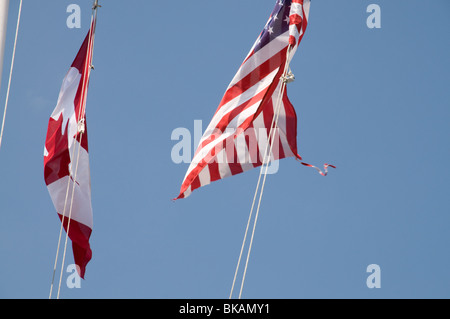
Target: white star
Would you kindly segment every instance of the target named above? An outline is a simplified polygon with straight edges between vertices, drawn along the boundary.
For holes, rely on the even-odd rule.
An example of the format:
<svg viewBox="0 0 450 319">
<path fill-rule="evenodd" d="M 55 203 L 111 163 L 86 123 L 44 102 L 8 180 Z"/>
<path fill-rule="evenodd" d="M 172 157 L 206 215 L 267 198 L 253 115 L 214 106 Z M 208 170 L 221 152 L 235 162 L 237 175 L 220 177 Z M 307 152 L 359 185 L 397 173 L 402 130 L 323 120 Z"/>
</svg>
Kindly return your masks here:
<svg viewBox="0 0 450 319">
<path fill-rule="evenodd" d="M 287 17 L 283 20 L 289 25 L 290 24 L 290 20 L 289 16 L 285 16 Z"/>
<path fill-rule="evenodd" d="M 273 17 L 273 21 L 274 21 L 278 20 L 278 16 L 276 15 L 274 16 Z"/>
<path fill-rule="evenodd" d="M 273 28 L 274 27 L 269 27 L 268 31 L 270 34 L 274 33 Z"/>
</svg>

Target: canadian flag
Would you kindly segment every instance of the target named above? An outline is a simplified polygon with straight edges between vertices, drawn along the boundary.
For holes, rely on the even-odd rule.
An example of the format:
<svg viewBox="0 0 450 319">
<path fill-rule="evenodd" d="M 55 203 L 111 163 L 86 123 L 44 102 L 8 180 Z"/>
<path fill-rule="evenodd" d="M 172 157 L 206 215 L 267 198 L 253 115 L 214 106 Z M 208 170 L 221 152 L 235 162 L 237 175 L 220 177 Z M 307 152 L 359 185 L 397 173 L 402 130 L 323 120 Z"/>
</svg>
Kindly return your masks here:
<svg viewBox="0 0 450 319">
<path fill-rule="evenodd" d="M 95 24 L 95 19 L 76 57 L 63 81 L 56 106 L 49 120 L 44 152 L 44 178 L 54 205 L 65 230 L 72 242 L 74 258 L 80 277 L 84 278 L 86 266 L 91 259 L 92 255 L 89 241 L 93 227 L 93 217 L 91 201 L 91 191 L 88 146 L 88 137 L 86 127 L 85 105 L 89 81 L 89 76 L 91 68 L 93 43 Z"/>
</svg>

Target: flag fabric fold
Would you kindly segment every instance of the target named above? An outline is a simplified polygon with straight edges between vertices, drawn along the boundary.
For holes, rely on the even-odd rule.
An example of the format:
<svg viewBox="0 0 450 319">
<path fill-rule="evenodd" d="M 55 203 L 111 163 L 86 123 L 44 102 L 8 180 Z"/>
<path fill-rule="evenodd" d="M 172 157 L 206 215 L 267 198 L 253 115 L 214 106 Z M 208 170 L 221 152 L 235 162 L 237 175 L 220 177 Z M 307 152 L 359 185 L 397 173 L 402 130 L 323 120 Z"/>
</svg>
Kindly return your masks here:
<svg viewBox="0 0 450 319">
<path fill-rule="evenodd" d="M 308 23 L 310 0 L 277 0 L 273 11 L 267 23 L 227 89 L 221 102 L 204 134 L 201 139 L 184 179 L 177 199 L 185 198 L 191 194 L 193 190 L 224 178 L 238 174 L 262 165 L 266 150 L 271 148 L 270 159 L 277 160 L 288 157 L 301 158 L 297 151 L 297 116 L 280 79 L 284 74 L 287 59 L 292 59 L 304 34 Z M 276 128 L 274 119 L 280 98 L 281 100 Z M 275 131 L 273 141 L 269 135 L 272 126 Z"/>
<path fill-rule="evenodd" d="M 64 228 L 72 242 L 72 248 L 75 262 L 80 276 L 84 279 L 86 266 L 93 256 L 89 241 L 93 226 L 93 217 L 91 201 L 91 192 L 87 129 L 86 124 L 85 105 L 89 81 L 89 75 L 91 67 L 92 52 L 95 23 L 95 19 L 77 55 L 63 81 L 56 106 L 49 120 L 44 151 L 44 177 L 50 196 Z"/>
</svg>

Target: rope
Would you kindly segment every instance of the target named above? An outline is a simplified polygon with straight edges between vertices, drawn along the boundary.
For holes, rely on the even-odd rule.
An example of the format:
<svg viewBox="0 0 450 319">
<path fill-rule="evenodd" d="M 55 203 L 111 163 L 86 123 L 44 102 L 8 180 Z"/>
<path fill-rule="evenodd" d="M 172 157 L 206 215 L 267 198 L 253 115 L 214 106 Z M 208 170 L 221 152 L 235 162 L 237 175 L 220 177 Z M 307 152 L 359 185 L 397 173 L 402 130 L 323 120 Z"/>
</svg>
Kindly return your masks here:
<svg viewBox="0 0 450 319">
<path fill-rule="evenodd" d="M 72 214 L 72 210 L 74 198 L 75 188 L 75 184 L 72 189 L 72 193 L 69 212 L 68 223 L 66 233 L 65 243 L 63 257 L 61 268 L 59 283 L 57 297 L 57 299 L 59 299 L 63 273 L 66 255 L 68 239 L 68 235 L 70 230 L 70 225 Z M 81 148 L 81 141 L 83 134 L 82 132 L 80 135 L 80 143 L 78 146 L 78 152 L 77 156 L 76 167 L 74 177 L 74 183 L 76 180 L 78 169 L 80 152 Z"/>
<path fill-rule="evenodd" d="M 260 184 L 261 178 L 262 175 L 260 173 L 252 204 L 250 212 L 248 221 L 245 232 L 244 238 L 242 244 L 238 261 L 235 272 L 231 290 L 229 297 L 230 300 L 232 297 L 233 292 L 236 280 L 236 279 L 240 265 L 241 260 L 243 252 L 247 237 L 250 223 L 252 216 L 253 211 Z"/>
<path fill-rule="evenodd" d="M 97 5 L 94 5 L 95 15 L 95 21 L 94 18 L 94 13 L 92 16 L 91 21 L 91 25 L 89 37 L 90 40 L 88 46 L 88 50 L 91 54 L 88 61 L 85 66 L 83 83 L 82 92 L 82 104 L 79 110 L 78 118 L 80 119 L 79 125 L 83 121 L 85 114 L 86 103 L 87 93 L 86 95 L 87 88 L 91 67 L 92 51 L 91 51 L 93 44 L 94 40 L 92 36 L 93 29 L 95 29 L 96 17 L 97 10 Z M 59 299 L 63 273 L 65 262 L 68 240 L 70 230 L 70 226 L 72 218 L 72 210 L 74 198 L 75 188 L 75 184 L 72 189 L 72 193 L 67 227 L 66 234 L 64 250 L 61 268 L 57 299 Z M 84 131 L 84 127 L 80 127 L 78 124 L 80 141 L 78 147 L 78 151 L 76 163 L 75 173 L 73 177 L 74 182 L 76 181 L 79 163 L 80 152 L 81 148 L 81 142 L 83 137 Z M 93 20 L 95 25 L 92 25 Z M 75 144 L 75 149 L 78 146 Z"/>
<path fill-rule="evenodd" d="M 259 214 L 262 197 L 264 190 L 269 164 L 269 160 L 273 150 L 273 142 L 276 132 L 275 128 L 277 127 L 281 105 L 287 82 L 291 81 L 291 77 L 287 75 L 289 69 L 291 46 L 288 46 L 287 55 L 284 72 L 281 78 L 282 82 L 281 90 L 277 100 L 275 113 L 271 123 L 271 128 L 269 132 L 269 138 L 265 148 L 263 165 L 261 167 L 259 176 L 252 204 L 246 229 L 235 273 L 229 298 L 231 299 L 233 293 L 237 275 L 240 265 L 245 244 L 247 239 L 249 227 L 256 201 L 264 169 L 265 167 L 264 177 L 260 193 L 257 209 L 253 226 L 252 233 L 248 250 L 246 262 L 239 295 L 239 299 L 241 299 L 242 292 L 244 284 L 250 255 L 253 243 L 254 235 Z M 268 153 L 269 143 L 270 145 L 270 150 Z"/>
<path fill-rule="evenodd" d="M 70 182 L 70 177 L 68 180 L 66 191 L 65 201 L 62 218 L 61 219 L 61 224 L 58 242 L 57 250 L 54 265 L 52 279 L 49 297 L 51 300 L 54 283 L 54 280 L 57 266 L 57 262 L 59 257 L 60 245 L 62 237 L 63 224 L 64 222 L 67 204 L 67 202 L 69 194 Z M 75 147 L 72 152 L 71 158 L 73 158 L 75 149 Z"/>
<path fill-rule="evenodd" d="M 20 0 L 18 16 L 17 22 L 16 29 L 14 44 L 12 58 L 9 77 L 7 90 L 5 104 L 2 123 L 0 134 L 0 150 L 1 148 L 5 124 L 7 110 L 10 92 L 11 83 L 14 64 L 18 35 L 20 23 L 22 7 L 22 0 Z"/>
<path fill-rule="evenodd" d="M 78 129 L 80 143 L 73 148 L 71 158 L 74 158 L 75 150 L 78 148 L 75 172 L 73 175 L 73 180 L 75 183 L 77 175 L 81 147 L 81 143 L 83 136 L 85 127 L 84 124 L 84 120 L 86 105 L 87 94 L 86 94 L 90 73 L 93 68 L 91 62 L 92 62 L 96 23 L 97 19 L 97 8 L 102 6 L 98 5 L 98 0 L 94 0 L 93 11 L 91 18 L 91 25 L 89 33 L 89 41 L 87 50 L 90 54 L 83 73 L 83 83 L 81 95 L 82 97 L 82 103 L 78 113 L 78 119 L 80 119 L 77 125 Z M 67 224 L 66 236 L 65 241 L 63 257 L 61 267 L 59 283 L 57 295 L 57 299 L 59 299 L 66 254 L 71 220 L 75 189 L 75 184 L 72 190 L 69 213 Z M 62 236 L 62 231 L 64 223 L 70 186 L 70 179 L 69 177 L 67 187 L 63 214 L 61 220 L 61 226 L 53 272 L 52 280 L 49 299 L 51 299 L 54 284 L 54 280 L 59 253 Z"/>
</svg>

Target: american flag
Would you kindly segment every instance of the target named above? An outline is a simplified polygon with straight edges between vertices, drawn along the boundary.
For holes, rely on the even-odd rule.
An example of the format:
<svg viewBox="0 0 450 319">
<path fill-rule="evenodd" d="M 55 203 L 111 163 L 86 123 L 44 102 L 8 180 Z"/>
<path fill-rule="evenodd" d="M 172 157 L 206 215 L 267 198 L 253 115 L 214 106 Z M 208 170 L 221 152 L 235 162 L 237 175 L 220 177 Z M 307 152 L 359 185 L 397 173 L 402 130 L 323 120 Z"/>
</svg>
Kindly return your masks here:
<svg viewBox="0 0 450 319">
<path fill-rule="evenodd" d="M 269 160 L 277 160 L 288 157 L 295 157 L 301 159 L 297 152 L 297 117 L 293 106 L 289 100 L 281 78 L 284 74 L 287 60 L 292 58 L 306 30 L 309 14 L 310 0 L 277 0 L 275 7 L 267 23 L 228 88 L 215 114 L 201 139 L 183 182 L 177 199 L 189 196 L 193 190 L 224 178 L 238 174 L 262 165 L 265 158 L 265 150 L 272 149 Z M 279 98 L 281 98 L 278 121 L 274 121 Z M 275 130 L 273 141 L 270 134 L 272 126 Z"/>
</svg>

